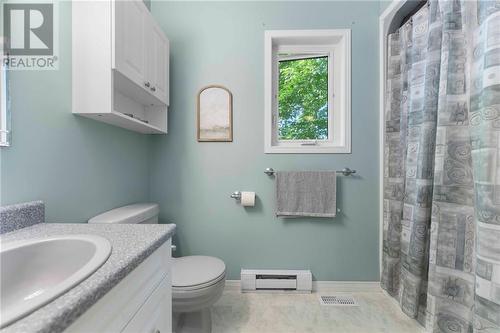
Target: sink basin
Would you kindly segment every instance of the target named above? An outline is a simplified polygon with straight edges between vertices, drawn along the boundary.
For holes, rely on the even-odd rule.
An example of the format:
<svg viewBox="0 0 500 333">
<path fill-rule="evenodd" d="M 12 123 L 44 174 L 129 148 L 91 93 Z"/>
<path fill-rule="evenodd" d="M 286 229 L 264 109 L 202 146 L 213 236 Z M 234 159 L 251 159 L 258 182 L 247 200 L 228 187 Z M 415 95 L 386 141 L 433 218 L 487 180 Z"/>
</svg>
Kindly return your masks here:
<svg viewBox="0 0 500 333">
<path fill-rule="evenodd" d="M 1 270 L 0 275 L 1 279 L 0 294 L 0 328 L 4 327 L 34 311 L 54 299 L 79 283 L 99 268 L 108 258 L 111 252 L 111 244 L 107 239 L 93 235 L 66 235 L 35 239 L 1 243 L 0 260 Z"/>
</svg>

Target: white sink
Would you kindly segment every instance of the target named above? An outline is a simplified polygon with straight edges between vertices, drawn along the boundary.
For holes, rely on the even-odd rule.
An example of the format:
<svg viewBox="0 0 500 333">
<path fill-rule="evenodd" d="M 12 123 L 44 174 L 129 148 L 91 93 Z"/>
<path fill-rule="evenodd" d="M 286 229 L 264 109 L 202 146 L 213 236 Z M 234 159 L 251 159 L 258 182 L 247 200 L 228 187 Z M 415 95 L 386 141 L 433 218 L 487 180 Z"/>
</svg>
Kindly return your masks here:
<svg viewBox="0 0 500 333">
<path fill-rule="evenodd" d="M 1 243 L 0 260 L 1 269 L 0 276 L 0 329 L 5 326 L 36 310 L 76 285 L 93 273 L 107 260 L 111 252 L 111 244 L 107 239 L 93 235 L 67 235 L 20 241 Z"/>
</svg>

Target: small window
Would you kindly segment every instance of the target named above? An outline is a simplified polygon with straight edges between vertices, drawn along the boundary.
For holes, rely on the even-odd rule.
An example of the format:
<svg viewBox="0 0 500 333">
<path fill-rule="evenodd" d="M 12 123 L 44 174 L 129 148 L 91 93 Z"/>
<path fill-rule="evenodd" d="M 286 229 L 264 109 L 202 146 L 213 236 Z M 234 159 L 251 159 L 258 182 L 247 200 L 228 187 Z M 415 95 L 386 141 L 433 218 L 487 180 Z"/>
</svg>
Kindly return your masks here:
<svg viewBox="0 0 500 333">
<path fill-rule="evenodd" d="M 329 123 L 328 118 L 329 109 L 328 104 L 328 56 L 300 55 L 294 55 L 284 54 L 278 56 L 279 75 L 278 84 L 278 140 L 282 141 L 297 140 L 328 140 L 328 127 Z"/>
<path fill-rule="evenodd" d="M 266 124 L 265 153 L 350 153 L 350 34 L 349 30 L 316 30 L 312 31 L 266 31 Z"/>
<path fill-rule="evenodd" d="M 6 57 L 4 54 L 4 39 L 0 37 L 0 102 L 0 147 L 6 147 L 10 146 L 10 141 L 11 136 L 10 129 L 10 112 L 9 91 L 8 68 L 8 54 Z"/>
</svg>

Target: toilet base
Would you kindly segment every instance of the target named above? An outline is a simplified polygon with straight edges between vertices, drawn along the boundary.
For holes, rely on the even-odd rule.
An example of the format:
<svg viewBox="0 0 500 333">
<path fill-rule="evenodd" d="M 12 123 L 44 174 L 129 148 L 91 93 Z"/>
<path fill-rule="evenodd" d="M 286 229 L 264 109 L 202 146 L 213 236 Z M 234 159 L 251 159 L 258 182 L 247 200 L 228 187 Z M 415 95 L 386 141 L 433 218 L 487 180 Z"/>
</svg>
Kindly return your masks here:
<svg viewBox="0 0 500 333">
<path fill-rule="evenodd" d="M 173 313 L 173 333 L 212 333 L 212 325 L 210 307 L 202 310 L 194 312 L 178 313 Z"/>
</svg>

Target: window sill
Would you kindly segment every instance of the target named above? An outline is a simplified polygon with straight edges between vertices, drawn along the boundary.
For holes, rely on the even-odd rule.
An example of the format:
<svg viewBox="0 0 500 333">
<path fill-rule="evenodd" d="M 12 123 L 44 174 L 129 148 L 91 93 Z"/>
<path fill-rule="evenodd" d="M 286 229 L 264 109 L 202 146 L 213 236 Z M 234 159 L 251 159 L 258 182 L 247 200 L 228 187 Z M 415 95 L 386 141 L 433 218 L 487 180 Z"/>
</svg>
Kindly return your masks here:
<svg viewBox="0 0 500 333">
<path fill-rule="evenodd" d="M 299 147 L 291 146 L 265 146 L 265 154 L 351 154 L 351 146 L 303 146 Z"/>
</svg>

